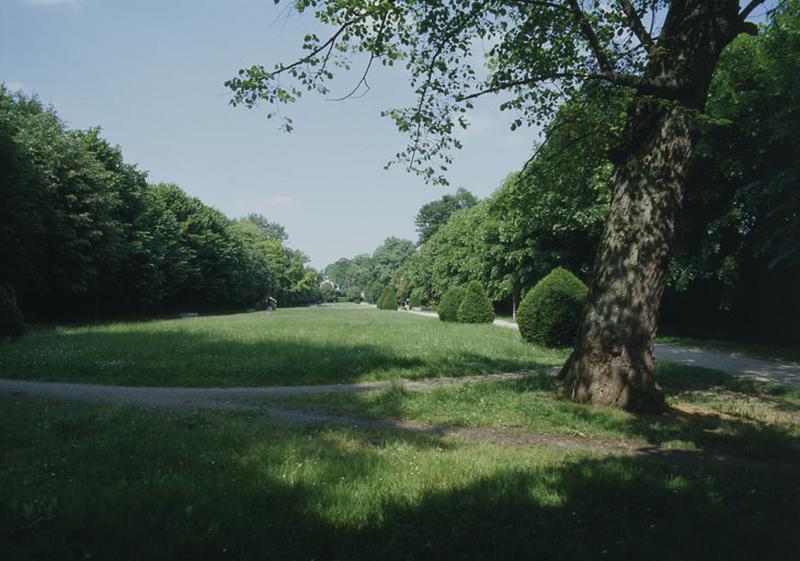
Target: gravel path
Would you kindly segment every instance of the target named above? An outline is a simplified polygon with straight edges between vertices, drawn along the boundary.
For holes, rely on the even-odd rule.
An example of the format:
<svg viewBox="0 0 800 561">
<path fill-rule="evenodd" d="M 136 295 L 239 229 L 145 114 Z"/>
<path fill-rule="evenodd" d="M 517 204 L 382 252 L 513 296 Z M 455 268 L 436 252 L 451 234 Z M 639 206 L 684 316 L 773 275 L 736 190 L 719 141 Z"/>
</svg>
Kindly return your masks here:
<svg viewBox="0 0 800 561">
<path fill-rule="evenodd" d="M 698 348 L 666 344 L 656 344 L 655 354 L 657 360 L 697 366 L 721 371 L 732 375 L 756 379 L 761 381 L 793 386 L 800 386 L 800 364 L 792 362 L 754 358 L 735 353 L 728 353 Z M 510 329 L 519 329 L 516 323 L 504 320 L 495 320 L 493 325 Z M 407 313 L 430 318 L 439 318 L 434 312 L 411 311 Z"/>
<path fill-rule="evenodd" d="M 457 377 L 446 377 L 415 380 L 387 381 L 350 384 L 255 387 L 209 388 L 167 387 L 137 387 L 28 381 L 7 379 L 0 379 L 0 394 L 28 398 L 40 398 L 67 401 L 83 401 L 103 404 L 130 405 L 176 409 L 208 408 L 226 410 L 242 410 L 263 409 L 267 400 L 285 395 L 339 393 L 357 393 L 385 389 L 400 383 L 404 389 L 415 390 L 474 382 L 498 381 L 522 378 L 526 373 L 519 372 Z M 553 374 L 557 372 L 556 368 L 546 370 Z"/>
<path fill-rule="evenodd" d="M 207 409 L 229 411 L 246 411 L 267 414 L 276 421 L 293 424 L 314 424 L 407 431 L 418 434 L 442 437 L 452 437 L 468 441 L 495 442 L 507 446 L 540 446 L 569 451 L 587 451 L 600 454 L 618 454 L 644 456 L 673 464 L 707 464 L 713 462 L 725 465 L 757 466 L 762 462 L 757 459 L 734 457 L 714 452 L 660 447 L 623 438 L 608 439 L 589 437 L 577 432 L 573 434 L 533 432 L 507 427 L 479 427 L 475 428 L 434 426 L 407 419 L 379 419 L 339 415 L 316 411 L 285 409 L 274 398 L 282 395 L 332 393 L 355 393 L 391 387 L 392 383 L 382 382 L 360 384 L 250 388 L 174 388 L 103 386 L 95 385 L 33 382 L 0 379 L 0 394 L 26 399 L 36 398 L 175 410 L 194 410 Z M 404 381 L 402 387 L 413 390 L 478 381 L 497 381 L 521 378 L 524 373 L 506 373 L 491 375 Z M 558 369 L 550 368 L 550 373 L 554 374 Z"/>
</svg>

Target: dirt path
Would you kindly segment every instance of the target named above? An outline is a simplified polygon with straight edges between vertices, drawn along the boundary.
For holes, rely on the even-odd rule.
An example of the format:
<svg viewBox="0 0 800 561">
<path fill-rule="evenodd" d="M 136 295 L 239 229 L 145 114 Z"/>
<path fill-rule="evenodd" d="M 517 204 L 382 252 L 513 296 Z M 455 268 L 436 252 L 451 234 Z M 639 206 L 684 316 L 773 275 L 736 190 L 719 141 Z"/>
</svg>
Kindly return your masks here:
<svg viewBox="0 0 800 561">
<path fill-rule="evenodd" d="M 137 387 L 26 381 L 20 380 L 0 379 L 0 394 L 28 398 L 39 398 L 66 401 L 85 401 L 94 403 L 180 409 L 206 408 L 228 410 L 246 410 L 262 408 L 265 399 L 288 395 L 338 393 L 357 393 L 385 389 L 400 383 L 405 389 L 416 390 L 474 382 L 486 382 L 518 379 L 526 374 L 522 372 L 457 377 L 446 377 L 415 380 L 386 381 L 349 384 L 291 386 L 211 388 L 167 387 Z M 552 374 L 558 369 L 545 369 Z"/>
<path fill-rule="evenodd" d="M 740 354 L 715 351 L 704 349 L 667 344 L 657 344 L 655 350 L 656 360 L 697 366 L 721 371 L 736 376 L 754 378 L 761 381 L 793 386 L 800 386 L 800 364 L 791 362 L 768 360 L 744 356 Z M 493 325 L 510 329 L 518 329 L 517 324 L 506 320 L 495 320 Z M 411 311 L 407 313 L 430 318 L 438 318 L 437 314 L 431 312 Z"/>
<path fill-rule="evenodd" d="M 722 465 L 761 465 L 760 461 L 695 450 L 664 448 L 624 438 L 610 439 L 588 437 L 578 433 L 570 434 L 542 432 L 536 433 L 510 427 L 480 427 L 474 428 L 434 426 L 407 419 L 377 419 L 333 414 L 317 411 L 286 409 L 274 399 L 283 395 L 334 393 L 355 393 L 392 387 L 391 381 L 359 384 L 250 388 L 164 388 L 132 387 L 36 382 L 0 379 L 0 394 L 25 399 L 43 399 L 175 410 L 202 410 L 243 411 L 263 413 L 280 422 L 292 424 L 314 424 L 407 431 L 412 433 L 443 437 L 452 437 L 468 441 L 494 442 L 509 446 L 540 446 L 569 451 L 587 451 L 602 454 L 616 454 L 644 456 L 676 464 L 718 463 Z M 417 390 L 440 386 L 482 381 L 499 381 L 521 378 L 524 373 L 507 373 L 493 375 L 429 379 L 403 382 L 404 389 Z"/>
</svg>

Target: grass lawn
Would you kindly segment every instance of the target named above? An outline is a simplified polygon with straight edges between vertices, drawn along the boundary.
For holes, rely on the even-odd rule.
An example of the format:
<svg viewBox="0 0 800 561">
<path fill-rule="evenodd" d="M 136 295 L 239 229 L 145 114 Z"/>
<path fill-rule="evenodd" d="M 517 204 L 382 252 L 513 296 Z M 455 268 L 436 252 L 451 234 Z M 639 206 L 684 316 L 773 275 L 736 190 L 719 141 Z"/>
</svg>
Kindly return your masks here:
<svg viewBox="0 0 800 561">
<path fill-rule="evenodd" d="M 384 430 L 278 425 L 264 415 L 202 412 L 185 413 L 0 398 L 0 557 L 4 559 L 481 559 L 792 559 L 797 551 L 796 521 L 800 518 L 800 470 L 792 455 L 770 461 L 775 448 L 752 436 L 759 431 L 781 431 L 781 422 L 749 421 L 752 430 L 718 431 L 707 425 L 709 450 L 715 438 L 750 450 L 755 460 L 685 462 L 667 457 L 609 455 L 531 446 L 514 446 Z M 610 430 L 602 414 L 586 410 L 587 426 L 635 437 L 640 432 L 634 417 Z M 491 423 L 506 408 L 503 400 L 480 409 L 476 424 Z M 531 393 L 530 408 L 545 406 L 537 388 L 498 388 L 497 392 Z M 555 416 L 577 416 L 573 411 L 559 412 L 559 402 L 548 405 Z M 656 419 L 640 421 L 658 432 Z M 419 412 L 430 397 L 421 394 Z M 788 407 L 797 402 L 775 398 Z M 447 404 L 454 416 L 460 406 Z"/>
<path fill-rule="evenodd" d="M 0 344 L 0 377 L 72 382 L 131 385 L 172 386 L 246 386 L 348 382 L 385 379 L 448 376 L 522 370 L 561 363 L 567 356 L 564 351 L 553 351 L 523 343 L 517 333 L 483 325 L 448 324 L 424 318 L 352 305 L 329 308 L 282 309 L 269 316 L 263 313 L 71 327 L 33 329 L 24 337 L 12 343 Z"/>
<path fill-rule="evenodd" d="M 793 347 L 753 343 L 747 343 L 674 336 L 658 337 L 658 343 L 667 343 L 732 353 L 736 353 L 751 357 L 782 360 L 792 362 L 800 362 L 800 349 Z"/>
<path fill-rule="evenodd" d="M 436 559 L 794 559 L 800 544 L 795 527 L 800 515 L 800 389 L 764 384 L 690 366 L 659 364 L 657 374 L 673 408 L 667 415 L 643 416 L 564 402 L 555 378 L 535 374 L 515 381 L 408 390 L 401 384 L 378 392 L 281 397 L 283 407 L 474 429 L 488 436 L 475 440 L 406 431 L 334 425 L 285 425 L 266 413 L 183 411 L 59 403 L 0 396 L 0 559 L 132 559 Z M 327 382 L 516 370 L 560 362 L 565 355 L 521 343 L 517 332 L 486 326 L 453 325 L 409 315 L 365 309 L 307 309 L 220 317 L 36 330 L 16 342 L 0 346 L 0 375 L 69 381 L 192 386 Z M 653 449 L 637 455 L 516 443 L 502 436 L 509 433 L 571 438 L 575 441 L 630 442 Z"/>
</svg>

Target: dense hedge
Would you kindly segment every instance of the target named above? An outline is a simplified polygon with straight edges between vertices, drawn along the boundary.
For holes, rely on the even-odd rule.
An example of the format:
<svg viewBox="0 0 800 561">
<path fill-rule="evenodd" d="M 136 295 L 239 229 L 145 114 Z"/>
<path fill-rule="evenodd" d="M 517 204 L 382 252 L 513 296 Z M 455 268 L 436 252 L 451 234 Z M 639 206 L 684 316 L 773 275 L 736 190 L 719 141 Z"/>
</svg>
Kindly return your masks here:
<svg viewBox="0 0 800 561">
<path fill-rule="evenodd" d="M 394 291 L 391 287 L 386 287 L 377 303 L 378 309 L 383 310 L 397 310 L 397 299 L 396 295 Z"/>
<path fill-rule="evenodd" d="M 457 314 L 458 321 L 462 323 L 490 323 L 494 321 L 494 310 L 491 302 L 481 284 L 474 280 L 467 285 L 464 296 L 459 306 Z"/>
<path fill-rule="evenodd" d="M 24 326 L 23 317 L 19 309 L 14 292 L 11 286 L 0 284 L 0 337 L 15 336 L 19 336 L 23 334 Z"/>
<path fill-rule="evenodd" d="M 409 299 L 409 306 L 412 308 L 417 308 L 421 306 L 422 302 L 420 296 L 416 291 L 412 291 L 411 295 Z"/>
<path fill-rule="evenodd" d="M 437 308 L 440 320 L 453 322 L 458 321 L 458 310 L 466 292 L 464 287 L 460 286 L 454 286 L 445 292 Z"/>
<path fill-rule="evenodd" d="M 522 337 L 527 341 L 552 347 L 568 346 L 574 344 L 581 317 L 583 306 L 588 290 L 585 284 L 567 269 L 556 268 L 529 291 L 522 301 L 517 313 L 517 320 Z"/>
</svg>

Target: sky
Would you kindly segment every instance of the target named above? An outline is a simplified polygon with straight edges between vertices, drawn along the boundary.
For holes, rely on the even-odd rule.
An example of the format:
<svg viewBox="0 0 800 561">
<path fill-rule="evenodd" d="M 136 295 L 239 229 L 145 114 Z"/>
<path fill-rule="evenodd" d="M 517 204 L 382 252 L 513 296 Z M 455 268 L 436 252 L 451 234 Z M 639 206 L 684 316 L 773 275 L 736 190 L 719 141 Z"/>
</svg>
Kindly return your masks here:
<svg viewBox="0 0 800 561">
<path fill-rule="evenodd" d="M 416 240 L 414 217 L 422 205 L 462 186 L 485 198 L 527 160 L 540 136 L 532 129 L 508 130 L 514 116 L 498 111 L 498 97 L 480 98 L 469 118 L 474 125 L 460 136 L 465 148 L 457 152 L 449 173 L 450 187 L 430 186 L 401 167 L 382 168 L 408 141 L 380 111 L 412 105 L 414 100 L 404 68 L 379 68 L 370 74 L 370 91 L 363 97 L 337 103 L 311 94 L 283 111 L 294 119 L 295 133 L 282 133 L 275 120 L 266 120 L 267 108 L 251 110 L 229 106 L 231 94 L 222 84 L 246 66 L 296 60 L 304 34 L 312 30 L 325 37 L 325 30 L 309 16 L 300 16 L 269 0 L 0 0 L 0 79 L 9 88 L 36 95 L 55 108 L 62 120 L 72 128 L 102 127 L 104 137 L 121 147 L 126 160 L 149 172 L 150 182 L 171 182 L 235 219 L 254 211 L 286 226 L 290 245 L 308 254 L 312 265 L 321 268 L 339 258 L 372 252 L 388 235 Z M 336 82 L 333 95 L 347 93 L 360 75 L 355 71 Z M 763 21 L 763 6 L 753 15 Z"/>
<path fill-rule="evenodd" d="M 370 91 L 363 97 L 337 103 L 311 94 L 283 111 L 294 120 L 295 131 L 288 135 L 278 130 L 278 122 L 266 119 L 267 108 L 249 110 L 229 106 L 230 92 L 222 85 L 242 67 L 294 60 L 306 32 L 320 29 L 310 16 L 300 16 L 269 0 L 0 0 L 0 81 L 50 103 L 70 128 L 102 127 L 104 138 L 121 146 L 125 159 L 147 171 L 150 182 L 171 182 L 233 218 L 257 211 L 287 227 L 290 245 L 308 254 L 312 265 L 321 268 L 339 258 L 372 252 L 388 235 L 416 240 L 414 217 L 422 205 L 462 186 L 484 198 L 528 159 L 538 135 L 531 129 L 510 132 L 511 115 L 497 111 L 498 98 L 480 101 L 470 118 L 473 126 L 461 135 L 465 148 L 459 151 L 449 174 L 450 187 L 431 186 L 399 165 L 384 171 L 384 166 L 408 142 L 389 119 L 380 117 L 381 110 L 411 105 L 414 100 L 404 68 L 380 69 L 370 75 Z M 358 78 L 355 72 L 337 82 L 333 94 L 345 94 Z"/>
</svg>

